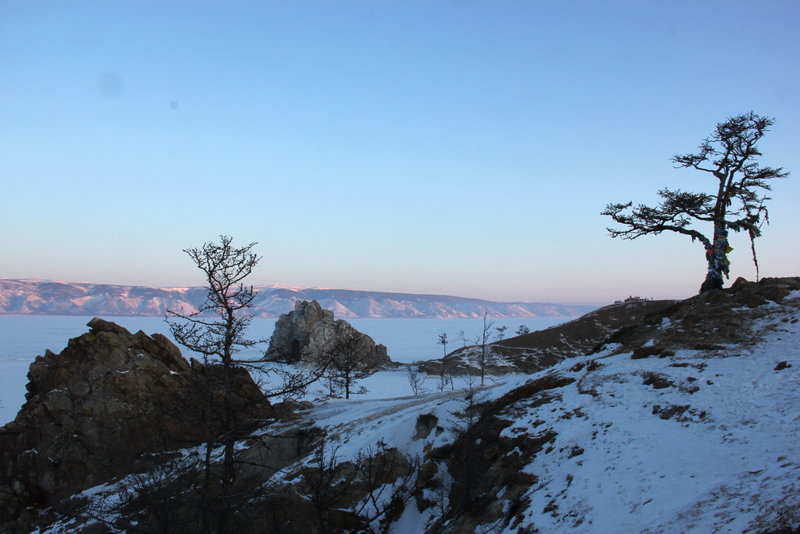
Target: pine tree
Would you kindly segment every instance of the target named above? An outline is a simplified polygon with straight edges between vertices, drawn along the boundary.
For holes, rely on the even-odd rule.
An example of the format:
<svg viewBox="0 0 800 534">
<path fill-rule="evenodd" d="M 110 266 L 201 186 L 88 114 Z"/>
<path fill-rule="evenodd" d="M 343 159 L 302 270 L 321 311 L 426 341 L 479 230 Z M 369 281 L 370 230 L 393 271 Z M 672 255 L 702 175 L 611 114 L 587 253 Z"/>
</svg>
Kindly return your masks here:
<svg viewBox="0 0 800 534">
<path fill-rule="evenodd" d="M 729 275 L 729 262 L 727 255 L 730 251 L 728 240 L 728 231 L 748 233 L 758 277 L 758 264 L 755 249 L 755 239 L 761 235 L 761 226 L 769 221 L 766 203 L 770 199 L 765 192 L 772 190 L 769 180 L 789 176 L 782 168 L 761 167 L 756 160 L 763 155 L 756 145 L 775 120 L 750 112 L 729 119 L 717 125 L 713 133 L 701 143 L 697 153 L 673 156 L 672 160 L 678 168 L 692 168 L 711 175 L 716 181 L 715 191 L 708 193 L 694 193 L 664 188 L 658 193 L 662 200 L 658 206 L 652 207 L 641 204 L 631 209 L 633 202 L 608 204 L 602 213 L 624 227 L 620 229 L 607 228 L 611 236 L 632 239 L 651 234 L 656 235 L 666 231 L 682 234 L 703 244 L 708 267 L 706 277 L 699 292 L 723 288 L 723 278 Z M 706 223 L 710 227 L 711 233 L 703 233 L 693 225 Z"/>
</svg>

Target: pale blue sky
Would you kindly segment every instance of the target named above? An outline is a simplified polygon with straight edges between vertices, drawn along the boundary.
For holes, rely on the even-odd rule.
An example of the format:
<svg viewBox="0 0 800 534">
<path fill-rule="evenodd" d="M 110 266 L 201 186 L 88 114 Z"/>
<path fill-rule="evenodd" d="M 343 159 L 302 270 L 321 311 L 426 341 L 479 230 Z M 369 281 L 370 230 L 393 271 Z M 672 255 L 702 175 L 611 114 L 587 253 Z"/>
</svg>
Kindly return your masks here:
<svg viewBox="0 0 800 534">
<path fill-rule="evenodd" d="M 782 166 L 795 174 L 775 184 L 769 225 L 759 245 L 762 276 L 800 275 L 797 235 L 800 192 L 800 2 L 678 2 L 394 1 L 44 2 L 0 1 L 0 171 L 2 190 L 0 276 L 151 285 L 193 285 L 203 281 L 181 250 L 230 233 L 238 243 L 256 241 L 263 258 L 252 283 L 450 294 L 494 299 L 602 303 L 631 295 L 683 298 L 695 293 L 706 272 L 702 247 L 679 235 L 613 241 L 604 230 L 612 221 L 598 214 L 611 201 L 652 202 L 662 186 L 708 191 L 712 184 L 704 174 L 671 168 L 670 156 L 691 151 L 725 117 L 753 110 L 777 119 L 762 145 L 765 165 Z M 732 276 L 754 277 L 747 239 L 734 240 Z"/>
</svg>

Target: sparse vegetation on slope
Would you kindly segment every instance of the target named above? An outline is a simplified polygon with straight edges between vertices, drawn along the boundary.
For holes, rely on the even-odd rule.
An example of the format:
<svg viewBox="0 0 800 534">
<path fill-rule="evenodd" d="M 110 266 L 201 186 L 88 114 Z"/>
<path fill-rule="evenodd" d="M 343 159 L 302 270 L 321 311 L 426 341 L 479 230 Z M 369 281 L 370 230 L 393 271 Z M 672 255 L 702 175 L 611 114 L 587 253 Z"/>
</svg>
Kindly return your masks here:
<svg viewBox="0 0 800 534">
<path fill-rule="evenodd" d="M 409 533 L 523 532 L 582 533 L 629 532 L 791 532 L 800 526 L 800 446 L 794 436 L 800 432 L 800 277 L 737 283 L 730 290 L 709 292 L 679 303 L 663 303 L 594 343 L 594 348 L 530 375 L 509 375 L 484 388 L 429 393 L 400 399 L 333 401 L 302 408 L 236 442 L 247 476 L 236 482 L 247 486 L 249 498 L 239 503 L 229 524 L 253 532 L 372 532 Z M 123 509 L 113 507 L 135 484 L 134 478 L 112 480 L 76 496 L 71 511 L 51 509 L 27 520 L 43 532 L 101 532 L 133 525 L 149 532 L 157 532 L 145 519 L 156 517 L 157 509 L 140 499 Z M 189 448 L 179 453 L 190 469 L 196 453 Z"/>
<path fill-rule="evenodd" d="M 675 304 L 675 301 L 636 300 L 613 304 L 591 312 L 575 320 L 549 328 L 494 342 L 488 345 L 492 357 L 488 369 L 493 374 L 520 372 L 531 373 L 547 368 L 564 359 L 585 354 L 603 342 L 610 335 L 619 329 L 639 322 L 649 315 Z M 422 367 L 432 374 L 441 374 L 443 367 L 446 372 L 458 374 L 470 373 L 478 373 L 478 366 L 473 357 L 480 350 L 479 346 L 470 345 L 455 350 L 442 359 L 425 362 Z"/>
</svg>

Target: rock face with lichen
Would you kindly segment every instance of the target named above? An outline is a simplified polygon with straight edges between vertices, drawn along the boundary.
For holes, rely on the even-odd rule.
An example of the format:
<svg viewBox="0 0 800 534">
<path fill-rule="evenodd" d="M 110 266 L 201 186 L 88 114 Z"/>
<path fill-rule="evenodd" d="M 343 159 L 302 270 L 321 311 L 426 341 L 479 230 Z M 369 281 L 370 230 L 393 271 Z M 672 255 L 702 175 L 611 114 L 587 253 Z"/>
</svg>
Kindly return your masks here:
<svg viewBox="0 0 800 534">
<path fill-rule="evenodd" d="M 186 361 L 176 346 L 160 334 L 131 333 L 116 324 L 96 318 L 88 323 L 91 331 L 71 341 L 59 355 L 48 350 L 30 365 L 27 399 L 14 421 L 0 429 L 0 521 L 17 517 L 26 506 L 45 506 L 77 491 L 148 466 L 159 453 L 199 444 L 220 434 L 224 428 L 222 367 Z M 232 397 L 238 428 L 272 415 L 270 404 L 245 370 L 236 368 L 233 374 Z"/>
<path fill-rule="evenodd" d="M 358 331 L 345 320 L 334 320 L 333 311 L 323 309 L 317 301 L 297 301 L 293 311 L 283 315 L 278 319 L 267 352 L 267 358 L 280 361 L 313 363 L 324 359 L 341 340 L 354 338 L 358 359 L 368 367 L 378 368 L 392 363 L 385 346 L 374 342 L 371 337 Z"/>
</svg>

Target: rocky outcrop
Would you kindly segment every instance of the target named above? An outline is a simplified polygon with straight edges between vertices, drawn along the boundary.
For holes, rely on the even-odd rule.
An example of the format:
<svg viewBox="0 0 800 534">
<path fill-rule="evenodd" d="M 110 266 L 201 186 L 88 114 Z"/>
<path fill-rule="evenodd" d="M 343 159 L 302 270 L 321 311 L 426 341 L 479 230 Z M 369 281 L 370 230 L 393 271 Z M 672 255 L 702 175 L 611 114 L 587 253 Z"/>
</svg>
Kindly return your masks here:
<svg viewBox="0 0 800 534">
<path fill-rule="evenodd" d="M 44 507 L 79 490 L 102 483 L 113 477 L 146 468 L 157 453 L 196 445 L 220 434 L 224 428 L 222 367 L 186 361 L 176 346 L 160 334 L 131 333 L 116 324 L 96 318 L 88 323 L 91 331 L 69 341 L 68 346 L 59 354 L 48 351 L 30 365 L 27 399 L 14 421 L 0 429 L 0 522 L 18 517 L 25 506 Z M 234 369 L 231 400 L 235 408 L 236 428 L 247 428 L 248 424 L 273 415 L 270 405 L 245 369 Z"/>
<path fill-rule="evenodd" d="M 362 361 L 366 367 L 378 368 L 390 364 L 391 360 L 384 345 L 376 344 L 371 337 L 358 331 L 344 320 L 334 320 L 333 311 L 323 309 L 317 301 L 297 301 L 293 311 L 283 315 L 278 319 L 267 351 L 267 359 L 294 363 L 299 362 L 312 363 L 323 359 L 330 354 L 337 343 L 344 339 L 355 339 L 358 360 Z"/>
<path fill-rule="evenodd" d="M 754 342 L 753 331 L 742 326 L 750 323 L 756 318 L 768 315 L 788 297 L 800 289 L 800 277 L 764 278 L 757 282 L 751 282 L 740 277 L 728 289 L 707 291 L 685 300 L 679 301 L 657 313 L 651 313 L 638 322 L 618 331 L 607 339 L 605 343 L 619 343 L 621 349 L 633 347 L 635 358 L 656 355 L 665 356 L 670 351 L 681 349 L 716 351 L 722 349 L 725 344 L 747 346 Z M 681 328 L 671 328 L 678 324 Z"/>
</svg>

